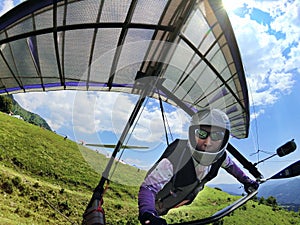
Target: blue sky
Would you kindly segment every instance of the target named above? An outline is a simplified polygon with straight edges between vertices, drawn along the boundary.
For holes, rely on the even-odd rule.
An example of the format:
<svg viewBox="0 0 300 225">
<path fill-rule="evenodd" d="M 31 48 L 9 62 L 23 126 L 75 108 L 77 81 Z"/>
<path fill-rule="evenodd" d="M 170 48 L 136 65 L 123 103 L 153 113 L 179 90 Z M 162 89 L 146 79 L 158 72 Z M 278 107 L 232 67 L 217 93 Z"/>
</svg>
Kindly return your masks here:
<svg viewBox="0 0 300 225">
<path fill-rule="evenodd" d="M 240 140 L 231 139 L 231 143 L 239 149 L 252 163 L 269 156 L 263 151 L 274 152 L 281 145 L 294 138 L 296 142 L 300 147 L 300 116 L 299 112 L 300 84 L 300 47 L 299 43 L 300 35 L 300 1 L 274 0 L 263 1 L 243 0 L 224 0 L 236 37 L 240 50 L 247 79 L 251 109 L 251 121 L 249 138 Z M 71 140 L 90 142 L 114 143 L 121 131 L 128 114 L 133 107 L 132 102 L 137 99 L 133 96 L 128 96 L 117 94 L 95 93 L 77 93 L 68 91 L 60 92 L 14 94 L 15 99 L 25 108 L 42 116 L 57 133 L 68 136 Z M 149 107 L 145 108 L 133 136 L 135 145 L 146 145 L 150 147 L 151 151 L 141 153 L 136 151 L 123 155 L 123 159 L 127 162 L 141 166 L 145 165 L 144 159 L 149 163 L 154 161 L 165 145 L 162 141 L 164 137 L 160 114 L 157 103 L 150 100 Z M 288 164 L 300 159 L 300 149 L 285 158 L 275 157 L 259 165 L 259 169 L 267 177 L 278 171 Z M 183 112 L 167 107 L 167 113 L 172 131 L 179 137 L 186 137 L 185 129 L 188 123 L 188 119 Z M 0 15 L 21 1 L 0 0 Z M 215 183 L 230 183 L 235 181 L 223 175 L 216 178 Z M 263 150 L 258 154 L 252 155 L 259 150 Z M 111 150 L 105 149 L 105 153 Z"/>
</svg>

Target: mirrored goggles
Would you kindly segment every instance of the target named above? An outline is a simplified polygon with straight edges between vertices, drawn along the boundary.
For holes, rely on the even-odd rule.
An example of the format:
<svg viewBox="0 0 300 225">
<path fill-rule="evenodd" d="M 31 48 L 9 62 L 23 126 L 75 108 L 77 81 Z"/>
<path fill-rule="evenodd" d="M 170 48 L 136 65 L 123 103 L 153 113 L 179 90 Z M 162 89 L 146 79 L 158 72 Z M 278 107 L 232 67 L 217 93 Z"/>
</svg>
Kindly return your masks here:
<svg viewBox="0 0 300 225">
<path fill-rule="evenodd" d="M 223 140 L 225 136 L 225 132 L 223 131 L 213 131 L 209 132 L 200 128 L 196 129 L 195 128 L 195 133 L 196 137 L 200 138 L 201 139 L 206 139 L 209 135 L 212 141 L 216 141 Z"/>
</svg>

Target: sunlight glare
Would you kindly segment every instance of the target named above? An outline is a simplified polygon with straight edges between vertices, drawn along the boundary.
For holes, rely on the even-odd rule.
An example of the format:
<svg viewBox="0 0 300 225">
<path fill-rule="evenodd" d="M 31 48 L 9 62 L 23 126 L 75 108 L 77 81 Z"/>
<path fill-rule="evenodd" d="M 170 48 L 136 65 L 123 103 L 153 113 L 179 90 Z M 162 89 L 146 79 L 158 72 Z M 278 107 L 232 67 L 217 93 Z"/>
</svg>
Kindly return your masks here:
<svg viewBox="0 0 300 225">
<path fill-rule="evenodd" d="M 228 14 L 229 13 L 233 11 L 239 7 L 241 6 L 241 1 L 233 0 L 222 0 L 222 1 L 224 7 Z"/>
</svg>

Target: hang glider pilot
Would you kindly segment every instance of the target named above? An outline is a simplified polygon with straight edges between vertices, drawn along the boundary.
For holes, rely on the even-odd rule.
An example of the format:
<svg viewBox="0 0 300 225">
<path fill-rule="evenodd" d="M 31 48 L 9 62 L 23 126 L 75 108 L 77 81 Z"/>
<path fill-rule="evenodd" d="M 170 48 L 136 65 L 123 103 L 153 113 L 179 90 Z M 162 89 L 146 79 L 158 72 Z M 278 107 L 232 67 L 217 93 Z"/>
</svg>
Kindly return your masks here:
<svg viewBox="0 0 300 225">
<path fill-rule="evenodd" d="M 141 185 L 138 197 L 139 217 L 141 224 L 159 225 L 167 224 L 165 220 L 159 216 L 167 214 L 170 209 L 191 203 L 207 182 L 216 176 L 220 167 L 224 168 L 227 172 L 235 177 L 239 182 L 243 184 L 246 192 L 249 193 L 257 189 L 259 185 L 256 181 L 252 180 L 234 163 L 225 150 L 229 140 L 230 134 L 230 122 L 228 117 L 223 111 L 216 109 L 200 111 L 192 117 L 189 129 L 189 136 L 188 140 L 176 140 L 168 146 L 162 156 L 148 172 L 145 179 Z"/>
</svg>

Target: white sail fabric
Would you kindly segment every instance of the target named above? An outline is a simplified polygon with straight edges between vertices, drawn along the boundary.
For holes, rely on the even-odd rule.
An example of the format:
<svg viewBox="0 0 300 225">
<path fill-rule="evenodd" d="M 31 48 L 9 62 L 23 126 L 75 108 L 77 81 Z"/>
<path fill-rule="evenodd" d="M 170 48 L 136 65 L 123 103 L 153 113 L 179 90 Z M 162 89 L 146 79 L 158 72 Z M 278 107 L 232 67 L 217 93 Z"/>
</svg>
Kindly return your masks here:
<svg viewBox="0 0 300 225">
<path fill-rule="evenodd" d="M 233 136 L 240 138 L 248 137 L 249 121 L 249 108 L 247 88 L 244 72 L 238 48 L 231 25 L 220 0 L 212 1 L 204 0 L 200 1 L 192 0 L 122 0 L 42 1 L 28 0 L 5 14 L 0 19 L 0 94 L 9 94 L 34 91 L 69 90 L 102 91 L 116 91 L 130 93 L 140 93 L 139 80 L 154 78 L 154 89 L 148 94 L 152 97 L 161 96 L 164 101 L 182 108 L 190 114 L 209 107 L 224 110 L 230 118 Z"/>
</svg>

